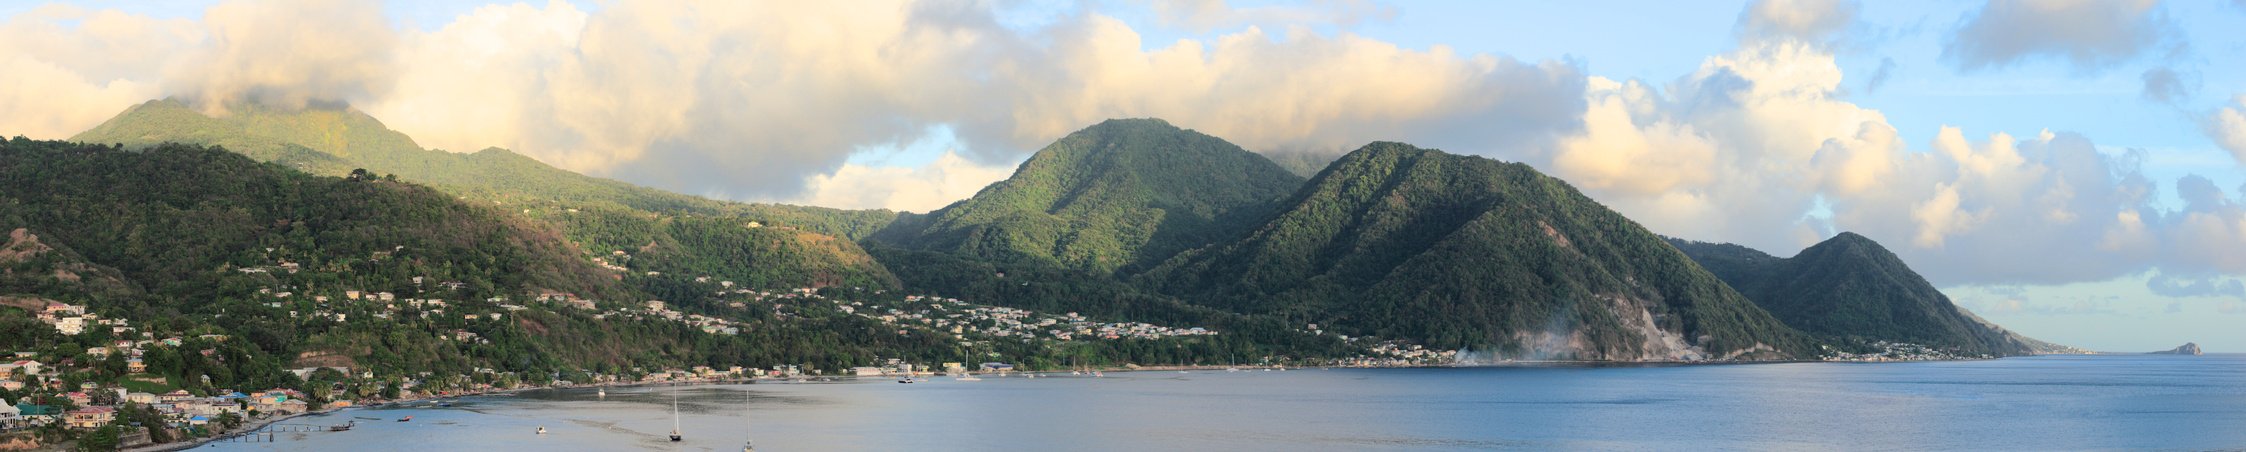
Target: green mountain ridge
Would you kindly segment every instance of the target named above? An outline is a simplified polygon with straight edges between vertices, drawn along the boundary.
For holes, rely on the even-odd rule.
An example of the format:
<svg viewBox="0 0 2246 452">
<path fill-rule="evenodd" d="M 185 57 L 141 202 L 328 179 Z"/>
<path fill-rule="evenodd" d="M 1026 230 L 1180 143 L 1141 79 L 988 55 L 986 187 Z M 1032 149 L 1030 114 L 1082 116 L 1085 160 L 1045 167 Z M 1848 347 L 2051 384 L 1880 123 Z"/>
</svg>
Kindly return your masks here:
<svg viewBox="0 0 2246 452">
<path fill-rule="evenodd" d="M 1793 323 L 1755 296 L 1766 289 L 1730 281 L 1741 274 L 1762 275 L 1761 265 L 1716 268 L 1556 180 L 1523 165 L 1378 142 L 1337 158 L 1307 153 L 1260 154 L 1157 119 L 1111 119 L 1063 137 L 1026 160 L 1011 177 L 937 211 L 921 214 L 714 201 L 568 172 L 500 148 L 464 154 L 422 149 L 412 139 L 345 105 L 282 111 L 248 105 L 214 118 L 173 99 L 140 104 L 73 140 L 145 150 L 176 142 L 221 146 L 254 159 L 315 174 L 341 175 L 359 167 L 429 186 L 557 237 L 578 266 L 612 266 L 605 291 L 682 300 L 710 299 L 685 280 L 706 276 L 761 287 L 902 288 L 1036 310 L 1075 310 L 1108 318 L 1218 325 L 1255 331 L 1252 348 L 1292 342 L 1332 357 L 1336 343 L 1304 342 L 1291 331 L 1315 323 L 1327 332 L 1486 352 L 1496 358 L 1637 361 L 1813 358 L 1816 341 L 1857 338 Z M 2054 346 L 2011 334 L 1961 310 L 1932 324 L 1943 331 L 1995 331 L 1961 343 L 1974 347 Z M 1888 286 L 1907 279 L 1888 272 L 1860 284 L 1843 271 L 1801 277 L 1800 285 L 1834 277 L 1838 285 Z M 1858 260 L 1875 254 L 1844 242 L 1820 252 Z M 1307 181 L 1297 174 L 1330 160 Z"/>
<path fill-rule="evenodd" d="M 651 244 L 697 243 L 692 247 L 670 247 L 636 260 L 630 267 L 638 271 L 683 272 L 783 286 L 818 286 L 847 283 L 887 288 L 895 287 L 895 277 L 854 245 L 834 246 L 835 240 L 798 234 L 803 231 L 855 240 L 888 224 L 897 214 L 886 211 L 850 211 L 817 207 L 722 202 L 568 172 L 504 149 L 490 148 L 466 154 L 424 149 L 406 135 L 387 128 L 379 120 L 344 105 L 326 105 L 286 111 L 247 103 L 230 105 L 226 114 L 213 117 L 177 100 L 165 99 L 139 104 L 71 140 L 141 149 L 172 142 L 215 146 L 313 174 L 341 176 L 358 169 L 391 174 L 459 196 L 554 222 L 572 240 L 588 250 L 615 251 Z M 787 228 L 758 231 L 744 226 L 750 222 Z"/>
<path fill-rule="evenodd" d="M 999 261 L 1025 260 L 1104 273 L 1127 268 L 1149 266 L 1179 252 L 1228 237 L 1268 208 L 1268 202 L 1293 190 L 1303 180 L 1268 160 L 1217 138 L 1176 127 L 1157 119 L 1112 119 L 1070 134 L 1041 150 L 1019 166 L 1013 176 L 985 188 L 972 197 L 925 215 L 901 221 L 872 239 L 909 248 L 943 251 Z"/>
<path fill-rule="evenodd" d="M 1741 246 L 1670 239 L 1670 243 L 1786 324 L 1841 345 L 1861 347 L 1876 340 L 1933 346 L 1964 355 L 2013 356 L 2047 351 L 2057 346 L 2016 335 L 1964 311 L 1879 243 L 1856 233 L 1844 232 L 1786 259 Z"/>
<path fill-rule="evenodd" d="M 1435 348 L 1487 350 L 1502 358 L 1637 361 L 1813 358 L 1816 354 L 1808 338 L 1783 325 L 1636 223 L 1594 202 L 1560 180 L 1545 176 L 1524 165 L 1426 150 L 1399 143 L 1373 143 L 1340 158 L 1282 203 L 1284 207 L 1239 240 L 1185 253 L 1136 279 L 1142 284 L 1202 304 L 1241 312 L 1274 315 L 1348 334 L 1413 339 Z"/>
</svg>

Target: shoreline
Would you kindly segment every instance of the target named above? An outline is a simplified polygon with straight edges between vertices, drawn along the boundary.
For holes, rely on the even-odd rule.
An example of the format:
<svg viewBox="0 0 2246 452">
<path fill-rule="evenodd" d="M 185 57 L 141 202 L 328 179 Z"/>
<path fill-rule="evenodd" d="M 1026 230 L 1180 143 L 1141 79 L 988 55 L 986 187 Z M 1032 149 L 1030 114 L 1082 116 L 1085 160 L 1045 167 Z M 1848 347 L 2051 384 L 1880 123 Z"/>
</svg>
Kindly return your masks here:
<svg viewBox="0 0 2246 452">
<path fill-rule="evenodd" d="M 1497 363 L 1458 364 L 1428 364 L 1397 366 L 1283 366 L 1155 365 L 1130 367 L 1114 366 L 1067 370 L 1016 371 L 1002 372 L 929 373 L 925 376 L 1005 376 L 1011 374 L 1034 374 L 1045 377 L 1064 372 L 1124 372 L 1219 371 L 1234 369 L 1239 371 L 1294 370 L 1375 369 L 1588 367 L 1651 367 L 1804 363 L 1828 363 L 1871 364 L 1994 360 L 2008 357 L 1932 360 L 1846 361 L 1812 360 L 1676 362 L 1664 361 L 1631 362 L 1609 361 L 1512 361 Z M 169 452 L 193 449 L 223 439 L 252 434 L 283 421 L 313 415 L 339 414 L 355 409 L 369 409 L 419 402 L 438 402 L 482 396 L 501 396 L 536 390 L 559 390 L 614 387 L 623 388 L 638 387 L 781 383 L 875 380 L 897 377 L 892 375 L 867 376 L 837 375 L 781 378 L 712 379 L 708 380 L 607 382 L 553 387 L 526 387 L 409 398 L 274 416 L 244 423 L 239 431 L 188 441 L 145 445 L 121 450 L 133 452 Z M 2042 354 L 2025 356 L 2074 355 L 2070 354 Z"/>
</svg>

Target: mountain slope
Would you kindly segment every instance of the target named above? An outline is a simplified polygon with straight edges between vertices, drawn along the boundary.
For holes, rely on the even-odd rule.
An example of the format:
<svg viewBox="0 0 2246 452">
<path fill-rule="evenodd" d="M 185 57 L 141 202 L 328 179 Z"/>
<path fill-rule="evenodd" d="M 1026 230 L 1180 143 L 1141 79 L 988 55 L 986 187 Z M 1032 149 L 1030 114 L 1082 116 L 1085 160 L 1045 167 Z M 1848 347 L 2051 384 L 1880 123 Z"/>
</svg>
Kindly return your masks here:
<svg viewBox="0 0 2246 452">
<path fill-rule="evenodd" d="M 1271 313 L 1347 334 L 1418 340 L 1432 347 L 1494 350 L 1499 357 L 1634 361 L 1655 360 L 1808 358 L 1814 355 L 1808 340 L 1758 308 L 1639 225 L 1585 197 L 1564 182 L 1540 174 L 1525 165 L 1448 154 L 1397 143 L 1374 143 L 1340 158 L 1296 192 L 1270 220 L 1237 241 L 1185 253 L 1138 278 L 1140 282 L 1198 303 L 1252 313 Z"/>
<path fill-rule="evenodd" d="M 204 391 L 244 387 L 327 388 L 306 383 L 282 369 L 311 366 L 345 366 L 393 379 L 408 375 L 471 375 L 479 368 L 541 376 L 564 372 L 729 364 L 759 366 L 800 363 L 825 369 L 870 364 L 879 356 L 950 357 L 955 344 L 931 335 L 897 335 L 895 327 L 847 315 L 776 315 L 773 306 L 736 294 L 722 296 L 719 282 L 601 269 L 551 225 L 419 185 L 374 178 L 312 176 L 216 148 L 168 143 L 133 152 L 107 146 L 17 139 L 0 143 L 0 231 L 12 231 L 0 237 L 0 305 L 34 311 L 50 300 L 82 305 L 102 319 L 128 320 L 134 329 L 116 339 L 183 337 L 182 350 L 212 349 L 211 356 L 154 347 L 148 366 L 171 386 Z M 60 358 L 87 362 L 82 348 L 107 343 L 114 333 L 106 326 L 68 337 L 14 309 L 0 309 L 0 328 L 19 350 L 61 351 Z M 772 227 L 732 236 L 721 227 L 670 227 L 686 244 L 659 242 L 653 254 L 672 246 L 703 247 L 700 229 L 720 243 L 856 249 L 836 239 L 798 239 L 804 232 Z M 759 251 L 725 249 L 714 255 L 789 270 L 817 266 L 743 256 Z M 707 323 L 684 314 L 722 316 L 735 333 L 715 334 Z M 647 300 L 671 300 L 675 311 L 659 315 L 642 308 Z M 833 290 L 837 297 L 862 292 Z"/>
<path fill-rule="evenodd" d="M 1157 119 L 1117 119 L 1088 127 L 1047 146 L 1021 165 L 1009 179 L 991 185 L 970 198 L 921 217 L 901 221 L 873 239 L 912 248 L 950 252 L 1003 261 L 1027 260 L 1104 273 L 1135 265 L 1153 264 L 1183 250 L 1225 238 L 1264 212 L 1268 201 L 1281 197 L 1299 185 L 1302 179 L 1264 158 L 1215 137 L 1179 128 Z"/>
<path fill-rule="evenodd" d="M 106 265 L 157 293 L 224 292 L 225 273 L 212 277 L 215 267 L 250 268 L 285 259 L 302 265 L 347 264 L 327 261 L 348 256 L 391 256 L 389 264 L 430 276 L 488 277 L 482 293 L 470 288 L 470 295 L 500 295 L 516 289 L 565 291 L 586 294 L 611 294 L 619 290 L 610 275 L 586 261 L 550 228 L 490 209 L 466 205 L 427 188 L 391 182 L 316 177 L 274 169 L 216 149 L 179 145 L 160 146 L 141 152 L 118 151 L 104 146 L 71 146 L 40 141 L 9 145 L 0 161 L 1 218 L 40 234 L 40 239 L 70 246 L 86 260 Z M 369 280 L 368 286 L 409 285 L 400 281 Z"/>
<path fill-rule="evenodd" d="M 546 219 L 585 211 L 577 220 L 555 222 L 569 238 L 589 249 L 617 250 L 613 242 L 629 237 L 634 245 L 686 239 L 674 235 L 688 232 L 674 227 L 658 228 L 649 225 L 705 218 L 729 218 L 734 225 L 755 222 L 831 237 L 805 237 L 752 242 L 708 242 L 709 246 L 682 248 L 636 260 L 633 271 L 691 271 L 723 278 L 787 284 L 811 284 L 844 279 L 881 287 L 892 287 L 894 277 L 856 246 L 826 246 L 835 237 L 854 239 L 871 233 L 896 218 L 890 211 L 851 211 L 814 207 L 723 202 L 668 192 L 569 172 L 506 150 L 493 148 L 467 154 L 423 149 L 408 136 L 389 129 L 373 117 L 341 105 L 318 105 L 299 110 L 277 110 L 252 104 L 230 105 L 229 114 L 212 118 L 180 101 L 166 99 L 139 104 L 71 140 L 139 149 L 170 142 L 219 146 L 244 155 L 315 174 L 341 176 L 360 168 L 437 188 L 455 195 Z M 713 230 L 694 232 L 695 239 L 752 239 L 747 232 Z M 842 266 L 798 267 L 766 264 L 801 261 L 834 263 Z M 602 215 L 613 217 L 605 220 L 582 218 Z M 800 267 L 803 273 L 779 274 Z"/>
<path fill-rule="evenodd" d="M 1944 348 L 1958 353 L 2002 356 L 2035 353 L 2040 342 L 2024 339 L 1966 313 L 1888 250 L 1869 238 L 1845 232 L 1785 259 L 1736 245 L 1703 243 L 1671 239 L 1672 244 L 1789 326 L 1848 345 L 1876 341 L 1905 342 Z"/>
</svg>

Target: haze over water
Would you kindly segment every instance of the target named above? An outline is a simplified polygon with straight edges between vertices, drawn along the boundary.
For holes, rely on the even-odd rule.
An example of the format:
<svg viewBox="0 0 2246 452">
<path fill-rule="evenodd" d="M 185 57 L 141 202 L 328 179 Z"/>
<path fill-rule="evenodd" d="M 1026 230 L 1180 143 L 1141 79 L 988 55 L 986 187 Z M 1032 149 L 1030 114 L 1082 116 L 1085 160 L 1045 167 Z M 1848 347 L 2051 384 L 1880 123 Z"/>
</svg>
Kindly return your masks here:
<svg viewBox="0 0 2246 452">
<path fill-rule="evenodd" d="M 752 434 L 759 451 L 916 450 L 1462 450 L 1501 448 L 1554 449 L 1970 449 L 1977 450 L 2246 448 L 2246 354 L 2200 356 L 2045 356 L 1982 361 L 1869 364 L 1811 363 L 1701 366 L 1367 369 L 1214 372 L 1117 372 L 1106 377 L 996 378 L 964 383 L 943 377 L 910 386 L 883 379 L 836 383 L 614 388 L 602 399 L 588 389 L 531 391 L 515 396 L 468 398 L 451 407 L 357 409 L 289 421 L 326 425 L 357 419 L 359 428 L 341 433 L 281 433 L 279 443 L 206 445 L 206 449 L 353 450 L 735 450 Z M 681 399 L 686 442 L 668 443 L 672 391 Z"/>
</svg>

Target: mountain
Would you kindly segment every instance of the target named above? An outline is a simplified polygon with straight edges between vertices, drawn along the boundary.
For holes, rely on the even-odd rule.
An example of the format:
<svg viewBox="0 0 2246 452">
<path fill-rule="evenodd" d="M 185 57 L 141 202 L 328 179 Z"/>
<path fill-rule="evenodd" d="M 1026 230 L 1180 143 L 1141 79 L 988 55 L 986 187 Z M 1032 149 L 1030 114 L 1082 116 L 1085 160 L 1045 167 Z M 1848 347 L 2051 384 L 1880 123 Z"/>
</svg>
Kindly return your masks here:
<svg viewBox="0 0 2246 452">
<path fill-rule="evenodd" d="M 1845 232 L 1806 249 L 1791 258 L 1778 258 L 1746 247 L 1671 239 L 1672 244 L 1751 300 L 1788 325 L 1839 344 L 1861 346 L 1874 341 L 1902 342 L 1938 347 L 1960 354 L 2004 356 L 2038 353 L 2056 347 L 2013 334 L 1967 313 L 1877 242 L 1857 234 Z"/>
<path fill-rule="evenodd" d="M 1582 195 L 1563 181 L 1542 175 L 1526 165 L 1444 153 L 1397 143 L 1373 143 L 1340 158 L 1281 203 L 1282 208 L 1235 240 L 1182 254 L 1135 279 L 1140 283 L 1200 304 L 1249 313 L 1276 315 L 1343 334 L 1414 340 L 1433 348 L 1486 350 L 1498 358 L 1645 361 L 1716 359 L 1807 359 L 1816 355 L 1809 338 L 1785 326 L 1638 224 Z"/>
<path fill-rule="evenodd" d="M 634 271 L 683 272 L 793 287 L 847 282 L 893 288 L 894 276 L 849 241 L 871 233 L 896 218 L 890 211 L 849 211 L 816 207 L 722 202 L 573 173 L 503 149 L 492 148 L 466 154 L 421 148 L 414 140 L 362 112 L 343 105 L 317 105 L 295 110 L 275 109 L 254 104 L 230 104 L 226 115 L 210 116 L 179 100 L 146 101 L 71 139 L 75 141 L 141 149 L 169 142 L 215 146 L 313 174 L 341 176 L 360 168 L 437 188 L 460 197 L 517 211 L 523 215 L 556 221 L 568 238 L 588 248 L 610 252 L 652 244 L 694 242 L 701 246 L 667 248 L 626 265 Z M 752 222 L 782 228 L 756 231 L 744 226 Z"/>
<path fill-rule="evenodd" d="M 1030 261 L 1102 273 L 1156 263 L 1176 253 L 1228 237 L 1266 212 L 1270 202 L 1294 189 L 1303 180 L 1262 157 L 1218 138 L 1176 127 L 1157 119 L 1119 119 L 1106 121 L 1068 135 L 1031 156 L 1009 179 L 990 185 L 972 197 L 923 216 L 899 221 L 872 239 L 908 248 L 941 251 L 1000 261 Z"/>
<path fill-rule="evenodd" d="M 2150 354 L 2187 355 L 2196 356 L 2203 355 L 2202 350 L 2194 343 L 2187 343 L 2174 349 L 2147 353 Z"/>
<path fill-rule="evenodd" d="M 787 309 L 758 295 L 728 291 L 716 281 L 602 268 L 553 225 L 423 186 L 381 178 L 314 176 L 211 147 L 167 143 L 130 152 L 113 146 L 17 139 L 0 143 L 0 232 L 0 294 L 0 312 L 0 339 L 19 350 L 40 350 L 55 358 L 91 363 L 84 350 L 118 339 L 181 337 L 183 345 L 147 348 L 152 383 L 206 393 L 219 388 L 286 387 L 325 391 L 282 370 L 310 366 L 344 366 L 393 379 L 425 372 L 466 377 L 482 369 L 542 376 L 595 369 L 617 375 L 635 367 L 800 364 L 828 369 L 870 364 L 885 356 L 927 360 L 956 356 L 956 342 L 933 335 L 899 335 L 896 326 L 834 310 Z M 802 250 L 823 247 L 864 255 L 848 242 L 783 227 L 754 227 L 712 218 L 672 218 L 650 225 L 681 241 L 661 241 L 629 252 L 653 256 L 680 248 L 713 248 L 711 256 L 747 262 L 772 255 L 752 249 L 714 249 L 731 243 Z M 115 333 L 106 325 L 68 336 L 33 316 L 50 301 L 78 305 L 103 321 L 127 319 L 135 330 Z M 833 270 L 866 262 L 831 263 L 802 258 L 768 263 L 776 272 Z M 824 296 L 847 301 L 876 292 L 834 289 Z M 837 272 L 838 284 L 885 276 Z M 667 300 L 670 311 L 642 309 L 647 300 Z M 121 379 L 123 370 L 107 370 L 99 378 Z"/>
</svg>

